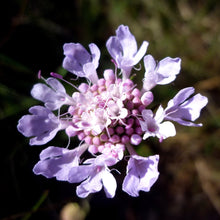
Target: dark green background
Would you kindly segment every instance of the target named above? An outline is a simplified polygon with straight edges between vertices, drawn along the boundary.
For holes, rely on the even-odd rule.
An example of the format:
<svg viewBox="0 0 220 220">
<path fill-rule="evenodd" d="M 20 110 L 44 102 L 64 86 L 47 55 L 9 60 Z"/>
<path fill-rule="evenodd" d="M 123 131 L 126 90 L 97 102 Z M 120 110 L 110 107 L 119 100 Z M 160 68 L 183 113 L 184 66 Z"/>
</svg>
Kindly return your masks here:
<svg viewBox="0 0 220 220">
<path fill-rule="evenodd" d="M 1 2 L 0 11 L 1 20 L 0 45 L 0 129 L 1 144 L 0 218 L 5 220 L 14 219 L 60 219 L 60 212 L 66 203 L 78 203 L 86 215 L 86 219 L 124 219 L 129 220 L 156 219 L 220 219 L 220 213 L 220 80 L 220 4 L 218 0 L 199 0 L 195 1 L 183 0 L 138 0 L 134 1 L 128 0 L 64 0 L 60 1 L 56 0 L 11 0 Z M 141 193 L 139 198 L 131 198 L 121 190 L 122 177 L 114 172 L 119 183 L 115 199 L 106 199 L 103 192 L 97 193 L 83 200 L 76 197 L 74 184 L 70 184 L 34 175 L 31 170 L 38 160 L 40 151 L 45 147 L 37 146 L 29 146 L 27 138 L 18 133 L 16 128 L 18 119 L 23 115 L 28 113 L 28 108 L 38 103 L 31 98 L 30 91 L 34 83 L 38 83 L 37 74 L 39 69 L 46 79 L 51 71 L 67 74 L 61 67 L 63 56 L 62 45 L 67 42 L 79 42 L 85 46 L 92 42 L 96 43 L 101 50 L 102 56 L 100 61 L 99 74 L 105 68 L 113 67 L 105 46 L 106 41 L 115 31 L 120 24 L 128 25 L 135 36 L 139 45 L 145 40 L 149 41 L 148 53 L 152 54 L 158 61 L 167 56 L 182 58 L 182 69 L 181 73 L 174 82 L 166 86 L 159 86 L 153 90 L 155 94 L 155 104 L 163 103 L 164 107 L 169 99 L 179 90 L 185 87 L 194 86 L 197 92 L 201 93 L 209 98 L 209 104 L 202 112 L 199 121 L 205 125 L 201 128 L 192 128 L 177 126 L 177 136 L 166 140 L 160 145 L 157 140 L 151 139 L 145 142 L 135 149 L 144 156 L 151 154 L 160 154 L 160 162 L 159 166 L 160 176 L 150 193 Z M 61 134 L 56 141 L 50 144 L 65 146 L 67 142 Z M 140 72 L 136 79 L 141 82 L 142 76 Z M 66 74 L 67 80 L 72 76 Z"/>
</svg>

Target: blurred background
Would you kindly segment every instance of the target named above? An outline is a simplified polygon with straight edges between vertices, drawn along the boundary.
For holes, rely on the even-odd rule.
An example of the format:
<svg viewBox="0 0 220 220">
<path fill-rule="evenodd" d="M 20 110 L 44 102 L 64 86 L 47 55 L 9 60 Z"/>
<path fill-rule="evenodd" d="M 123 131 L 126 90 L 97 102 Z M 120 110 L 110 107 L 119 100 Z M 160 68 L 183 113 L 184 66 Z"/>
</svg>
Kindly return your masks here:
<svg viewBox="0 0 220 220">
<path fill-rule="evenodd" d="M 0 45 L 0 125 L 1 145 L 0 220 L 20 220 L 36 219 L 59 220 L 108 219 L 137 220 L 147 219 L 151 220 L 164 219 L 220 219 L 220 86 L 220 1 L 216 0 L 164 0 L 159 1 L 149 0 L 61 0 L 10 0 L 1 2 L 0 13 L 1 18 Z M 207 96 L 209 100 L 208 106 L 204 109 L 198 122 L 202 122 L 204 126 L 200 128 L 185 127 L 177 126 L 177 136 L 166 140 L 160 145 L 157 140 L 149 139 L 136 149 L 144 156 L 151 154 L 160 154 L 160 162 L 159 167 L 160 177 L 149 193 L 140 193 L 139 198 L 132 198 L 121 190 L 122 177 L 117 176 L 119 183 L 115 199 L 106 199 L 103 191 L 82 199 L 77 198 L 75 194 L 75 185 L 44 178 L 43 176 L 36 176 L 32 173 L 32 169 L 39 159 L 39 154 L 44 147 L 27 145 L 29 140 L 16 131 L 17 122 L 21 116 L 28 113 L 28 108 L 39 103 L 31 98 L 30 91 L 34 83 L 38 82 L 37 73 L 40 69 L 44 77 L 48 77 L 50 72 L 66 73 L 61 67 L 63 56 L 62 45 L 67 42 L 79 42 L 87 48 L 88 43 L 95 42 L 99 47 L 102 53 L 99 70 L 99 74 L 105 68 L 113 68 L 110 58 L 105 47 L 106 40 L 112 35 L 120 24 L 128 25 L 140 45 L 144 39 L 150 42 L 147 53 L 152 54 L 158 61 L 168 56 L 173 57 L 182 57 L 182 72 L 170 86 L 159 86 L 154 89 L 156 105 L 162 102 L 166 107 L 167 101 L 179 90 L 185 87 L 192 86 L 196 88 L 196 92 Z M 56 140 L 56 146 L 65 146 L 67 141 L 60 134 Z M 138 81 L 141 83 L 141 75 Z M 71 77 L 67 74 L 67 79 Z"/>
</svg>

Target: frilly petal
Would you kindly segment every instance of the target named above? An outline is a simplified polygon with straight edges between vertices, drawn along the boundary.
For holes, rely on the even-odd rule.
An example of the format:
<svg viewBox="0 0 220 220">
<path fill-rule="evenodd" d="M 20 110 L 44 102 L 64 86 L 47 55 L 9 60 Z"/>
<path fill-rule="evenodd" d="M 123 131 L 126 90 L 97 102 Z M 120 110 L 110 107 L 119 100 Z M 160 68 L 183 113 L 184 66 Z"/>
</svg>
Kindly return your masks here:
<svg viewBox="0 0 220 220">
<path fill-rule="evenodd" d="M 115 196 L 115 192 L 117 187 L 117 184 L 115 179 L 111 173 L 107 171 L 105 172 L 103 172 L 102 177 L 102 181 L 104 189 L 105 192 L 107 197 L 109 198 L 113 198 Z"/>
<path fill-rule="evenodd" d="M 132 155 L 128 162 L 127 169 L 127 174 L 123 182 L 122 188 L 125 192 L 134 197 L 136 197 L 139 195 L 139 191 L 143 191 L 148 192 L 152 186 L 156 181 L 157 180 L 159 175 L 158 168 L 159 155 L 156 155 L 148 157 L 143 157 L 136 155 Z"/>
</svg>

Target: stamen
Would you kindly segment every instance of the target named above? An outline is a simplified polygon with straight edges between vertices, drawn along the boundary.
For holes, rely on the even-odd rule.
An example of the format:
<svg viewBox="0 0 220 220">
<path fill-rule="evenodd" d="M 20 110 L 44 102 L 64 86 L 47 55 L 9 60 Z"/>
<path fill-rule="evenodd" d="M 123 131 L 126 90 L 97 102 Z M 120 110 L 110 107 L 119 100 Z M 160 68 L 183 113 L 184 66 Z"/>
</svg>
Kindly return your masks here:
<svg viewBox="0 0 220 220">
<path fill-rule="evenodd" d="M 115 168 L 112 168 L 110 171 L 110 172 L 115 171 L 119 174 L 121 175 L 121 172 Z"/>
<path fill-rule="evenodd" d="M 58 110 L 58 116 L 57 116 L 59 120 L 60 118 L 60 107 Z"/>
<path fill-rule="evenodd" d="M 38 73 L 38 79 L 41 79 L 41 70 L 39 70 Z"/>
<path fill-rule="evenodd" d="M 59 119 L 60 118 L 64 116 L 69 115 L 69 112 L 65 112 L 65 113 L 59 115 Z M 63 118 L 61 119 L 65 119 L 72 120 L 72 117 L 70 115 L 69 117 Z"/>
<path fill-rule="evenodd" d="M 115 60 L 113 59 L 111 59 L 111 62 L 114 64 L 115 68 L 115 78 L 117 82 L 117 64 Z"/>
<path fill-rule="evenodd" d="M 45 81 L 45 83 L 47 83 L 45 78 L 41 75 L 41 70 L 39 70 L 37 75 L 38 79 L 41 79 Z"/>
<path fill-rule="evenodd" d="M 78 91 L 79 91 L 78 88 L 71 83 L 64 79 L 62 75 L 52 72 L 49 74 L 53 77 L 61 80 L 68 84 L 74 88 Z"/>
<path fill-rule="evenodd" d="M 140 71 L 141 69 L 141 63 L 139 63 L 139 67 L 133 67 L 135 70 Z"/>
<path fill-rule="evenodd" d="M 55 78 L 62 79 L 63 79 L 63 76 L 59 74 L 52 72 L 51 71 L 50 75 Z"/>
<path fill-rule="evenodd" d="M 67 149 L 68 149 L 71 141 L 70 136 L 66 136 L 68 137 L 68 142 L 66 148 Z"/>
</svg>

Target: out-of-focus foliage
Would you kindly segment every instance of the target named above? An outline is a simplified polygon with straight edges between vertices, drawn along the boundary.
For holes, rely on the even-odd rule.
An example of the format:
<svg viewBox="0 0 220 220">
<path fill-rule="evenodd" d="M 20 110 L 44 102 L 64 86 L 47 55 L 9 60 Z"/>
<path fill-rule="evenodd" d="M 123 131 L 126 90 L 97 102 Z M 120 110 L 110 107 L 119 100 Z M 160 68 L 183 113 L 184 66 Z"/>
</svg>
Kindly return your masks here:
<svg viewBox="0 0 220 220">
<path fill-rule="evenodd" d="M 58 219 L 68 202 L 73 202 L 75 211 L 80 211 L 75 216 L 87 219 L 191 219 L 219 219 L 220 215 L 220 91 L 220 2 L 216 0 L 166 0 L 157 1 L 153 0 L 79 0 L 73 1 L 43 0 L 12 0 L 3 2 L 0 9 L 1 19 L 0 50 L 0 124 L 2 141 L 1 148 L 1 166 L 2 170 L 0 191 L 2 203 L 0 215 L 0 219 Z M 209 98 L 209 104 L 202 113 L 199 121 L 205 125 L 201 128 L 184 128 L 177 125 L 177 136 L 166 140 L 161 144 L 151 139 L 138 147 L 137 151 L 145 155 L 152 153 L 160 153 L 160 177 L 150 193 L 142 193 L 139 198 L 131 198 L 124 194 L 119 187 L 116 198 L 112 200 L 105 199 L 102 193 L 90 196 L 86 202 L 75 197 L 73 185 L 32 175 L 32 168 L 38 160 L 40 148 L 28 146 L 28 141 L 16 131 L 17 121 L 23 114 L 27 114 L 29 106 L 40 103 L 30 98 L 30 90 L 33 84 L 37 82 L 37 73 L 40 68 L 44 77 L 48 77 L 51 70 L 66 74 L 61 67 L 63 56 L 62 45 L 67 42 L 79 42 L 86 46 L 93 41 L 100 47 L 102 54 L 100 70 L 109 67 L 110 58 L 105 48 L 105 43 L 109 36 L 113 35 L 116 28 L 121 24 L 128 25 L 140 45 L 144 39 L 150 42 L 148 52 L 158 60 L 168 56 L 182 58 L 182 71 L 173 84 L 168 86 L 158 86 L 154 91 L 159 104 L 161 100 L 169 100 L 180 89 L 190 86 L 195 86 L 196 90 Z M 137 83 L 143 78 L 137 70 Z M 57 146 L 64 141 L 60 135 L 60 143 L 50 143 Z M 66 77 L 71 78 L 67 73 Z M 118 178 L 120 183 L 120 174 Z"/>
</svg>

